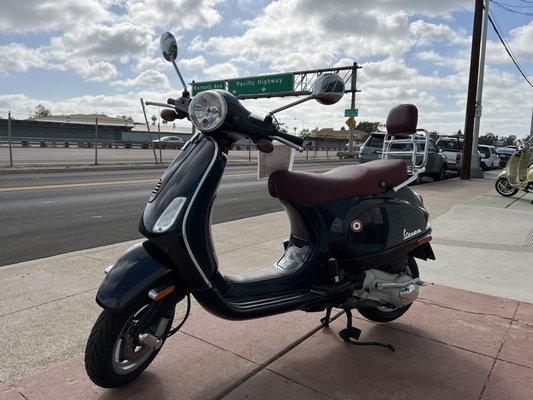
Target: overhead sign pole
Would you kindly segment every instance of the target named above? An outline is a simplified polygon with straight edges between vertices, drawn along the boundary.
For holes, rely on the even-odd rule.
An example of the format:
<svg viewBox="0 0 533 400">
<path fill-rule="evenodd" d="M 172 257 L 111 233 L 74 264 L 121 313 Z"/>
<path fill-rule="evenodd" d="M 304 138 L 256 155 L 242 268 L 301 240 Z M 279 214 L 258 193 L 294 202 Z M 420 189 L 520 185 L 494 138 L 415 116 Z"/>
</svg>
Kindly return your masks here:
<svg viewBox="0 0 533 400">
<path fill-rule="evenodd" d="M 239 99 L 253 99 L 309 95 L 312 93 L 312 87 L 316 78 L 323 73 L 335 73 L 341 76 L 345 84 L 351 83 L 351 88 L 347 89 L 346 92 L 358 92 L 356 85 L 356 70 L 362 68 L 355 63 L 350 66 L 306 70 L 283 73 L 222 80 L 199 82 L 191 82 L 193 96 L 203 91 L 214 89 L 222 89 L 230 91 Z"/>
<path fill-rule="evenodd" d="M 293 96 L 307 96 L 311 94 L 313 85 L 317 77 L 325 73 L 334 73 L 339 75 L 343 80 L 347 88 L 344 93 L 351 92 L 351 108 L 345 116 L 351 117 L 350 128 L 350 150 L 353 150 L 353 145 L 355 134 L 355 121 L 353 117 L 358 115 L 358 111 L 355 107 L 355 94 L 360 91 L 357 88 L 357 71 L 360 67 L 355 61 L 352 65 L 346 66 L 306 70 L 275 74 L 230 79 L 191 83 L 193 96 L 205 90 L 220 89 L 227 90 L 232 93 L 240 100 L 249 99 L 273 98 Z"/>
</svg>

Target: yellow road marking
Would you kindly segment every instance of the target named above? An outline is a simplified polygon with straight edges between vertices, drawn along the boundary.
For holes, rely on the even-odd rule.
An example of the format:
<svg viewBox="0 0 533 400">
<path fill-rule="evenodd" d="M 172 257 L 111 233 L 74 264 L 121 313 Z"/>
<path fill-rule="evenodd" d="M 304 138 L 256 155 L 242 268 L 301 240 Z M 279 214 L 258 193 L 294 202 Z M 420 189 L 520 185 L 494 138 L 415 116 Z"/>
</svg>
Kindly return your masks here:
<svg viewBox="0 0 533 400">
<path fill-rule="evenodd" d="M 0 192 L 13 192 L 17 191 L 40 190 L 75 188 L 87 187 L 110 186 L 146 183 L 151 183 L 156 184 L 157 178 L 155 179 L 149 179 L 127 180 L 118 181 L 98 182 L 73 183 L 61 184 L 45 185 L 23 186 L 0 188 Z M 239 173 L 223 175 L 223 178 L 232 177 L 257 176 L 256 172 L 252 173 Z M 310 168 L 312 169 L 298 170 L 302 172 L 309 172 L 324 171 L 328 168 Z"/>
</svg>

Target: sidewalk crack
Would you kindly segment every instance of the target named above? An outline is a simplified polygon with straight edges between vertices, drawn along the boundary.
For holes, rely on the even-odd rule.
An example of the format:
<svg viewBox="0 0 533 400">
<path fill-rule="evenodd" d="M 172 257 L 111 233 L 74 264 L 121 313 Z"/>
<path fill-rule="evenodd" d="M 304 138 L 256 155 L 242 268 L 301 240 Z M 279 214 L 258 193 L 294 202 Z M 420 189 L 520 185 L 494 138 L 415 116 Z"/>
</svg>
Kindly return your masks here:
<svg viewBox="0 0 533 400">
<path fill-rule="evenodd" d="M 84 294 L 95 290 L 99 288 L 98 287 L 94 287 L 77 293 L 75 293 L 58 298 L 54 299 L 41 303 L 33 305 L 20 309 L 16 310 L 3 314 L 0 315 L 0 318 L 8 316 L 35 308 L 53 303 L 59 301 L 72 297 Z"/>
<path fill-rule="evenodd" d="M 333 400 L 338 400 L 337 398 L 330 395 L 317 390 L 311 387 L 306 385 L 299 382 L 280 373 L 274 371 L 268 368 L 266 368 L 267 371 L 284 379 L 290 382 L 303 387 L 320 395 L 329 398 Z"/>
<path fill-rule="evenodd" d="M 510 332 L 513 321 L 510 321 L 503 339 L 499 349 L 493 361 L 492 365 L 488 374 L 485 380 L 480 394 L 478 400 L 481 400 L 485 392 L 489 382 L 496 363 L 499 359 L 499 356 L 505 344 Z M 521 302 L 518 302 L 516 307 L 514 311 L 512 320 L 514 320 L 520 306 Z"/>
<path fill-rule="evenodd" d="M 284 348 L 264 362 L 260 364 L 253 370 L 235 382 L 212 399 L 214 400 L 218 400 L 222 399 L 253 377 L 263 370 L 267 369 L 268 366 L 279 359 L 292 350 L 319 331 L 324 328 L 324 325 L 320 324 L 304 335 L 295 341 Z M 344 314 L 344 311 L 338 313 L 331 317 L 330 323 L 339 317 Z"/>
<path fill-rule="evenodd" d="M 522 325 L 526 327 L 533 328 L 533 324 L 530 324 L 525 321 L 514 318 L 516 314 L 515 312 L 512 317 L 503 316 L 496 314 L 470 311 L 457 308 L 441 304 L 428 299 L 418 298 L 417 301 L 422 303 L 439 307 L 444 309 L 448 309 L 454 311 L 462 312 L 467 314 L 485 316 L 490 316 L 499 318 L 516 323 Z"/>
</svg>

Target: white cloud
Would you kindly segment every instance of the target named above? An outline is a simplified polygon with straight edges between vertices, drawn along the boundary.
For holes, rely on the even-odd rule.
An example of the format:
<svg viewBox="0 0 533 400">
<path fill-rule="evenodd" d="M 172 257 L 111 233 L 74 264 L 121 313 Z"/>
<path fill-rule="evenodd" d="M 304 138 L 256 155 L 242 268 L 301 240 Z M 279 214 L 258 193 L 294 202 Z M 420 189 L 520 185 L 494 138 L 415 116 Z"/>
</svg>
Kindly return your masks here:
<svg viewBox="0 0 533 400">
<path fill-rule="evenodd" d="M 510 42 L 509 44 L 516 56 L 522 61 L 533 62 L 533 21 L 531 21 L 526 25 L 513 29 L 510 33 Z"/>
<path fill-rule="evenodd" d="M 31 49 L 17 43 L 12 43 L 4 46 L 0 46 L 0 74 L 5 74 L 12 70 L 18 72 L 25 72 L 30 68 L 34 67 L 39 68 L 43 68 L 48 65 L 41 50 L 35 49 Z"/>
<path fill-rule="evenodd" d="M 431 44 L 437 42 L 442 42 L 454 44 L 465 44 L 470 43 L 470 38 L 466 36 L 447 25 L 442 23 L 438 24 L 427 22 L 423 20 L 418 20 L 411 23 L 409 28 L 416 45 L 420 45 L 422 46 Z"/>
<path fill-rule="evenodd" d="M 3 10 L 0 14 L 0 31 L 13 32 L 35 31 L 52 30 L 63 30 L 66 28 L 78 25 L 83 25 L 86 21 L 99 22 L 105 20 L 110 19 L 112 15 L 106 8 L 111 1 L 95 0 L 41 0 L 37 1 L 33 0 L 18 0 L 12 1 L 4 0 L 1 5 Z"/>
<path fill-rule="evenodd" d="M 183 59 L 179 61 L 179 64 L 185 68 L 191 70 L 199 69 L 203 68 L 207 65 L 207 61 L 202 55 L 196 57 L 187 59 Z"/>
<path fill-rule="evenodd" d="M 77 73 L 87 81 L 103 82 L 115 78 L 118 74 L 117 68 L 113 64 L 102 61 L 90 62 L 84 59 L 78 59 L 74 58 L 66 61 L 65 66 Z"/>
<path fill-rule="evenodd" d="M 215 8 L 216 4 L 221 0 L 131 0 L 125 4 L 128 18 L 135 24 L 146 25 L 153 27 L 163 27 L 176 30 L 203 27 L 211 27 L 218 23 L 221 19 L 221 15 Z"/>
<path fill-rule="evenodd" d="M 402 12 L 381 13 L 372 7 L 370 2 L 358 3 L 337 0 L 328 2 L 326 8 L 323 2 L 291 0 L 281 0 L 269 4 L 260 15 L 250 22 L 250 27 L 242 36 L 217 36 L 204 40 L 200 37 L 195 38 L 190 45 L 191 50 L 213 52 L 222 56 L 231 57 L 236 61 L 252 60 L 256 63 L 264 63 L 276 71 L 315 67 L 331 64 L 339 57 L 358 58 L 365 56 L 376 55 L 399 54 L 409 49 L 409 27 L 406 14 Z"/>
<path fill-rule="evenodd" d="M 445 58 L 441 55 L 435 51 L 430 50 L 432 51 L 422 51 L 417 53 L 416 55 L 417 59 L 424 61 L 428 61 L 432 62 L 436 64 L 442 64 L 445 60 Z"/>
<path fill-rule="evenodd" d="M 169 88 L 169 82 L 167 76 L 159 71 L 155 70 L 146 70 L 134 78 L 125 80 L 112 82 L 110 86 L 125 88 L 142 86 L 157 87 L 162 87 Z"/>
<path fill-rule="evenodd" d="M 205 68 L 203 71 L 203 73 L 206 79 L 214 79 L 233 78 L 239 76 L 239 69 L 234 65 L 230 62 L 225 62 L 223 63 L 215 64 Z"/>
<path fill-rule="evenodd" d="M 121 22 L 109 26 L 105 25 L 87 24 L 68 31 L 61 36 L 55 37 L 51 39 L 50 51 L 59 57 L 67 55 L 71 55 L 85 57 L 97 57 L 104 60 L 117 59 L 124 61 L 135 55 L 146 54 L 150 48 L 155 46 L 155 41 L 151 29 L 145 26 L 139 25 L 135 25 L 129 22 Z"/>
</svg>

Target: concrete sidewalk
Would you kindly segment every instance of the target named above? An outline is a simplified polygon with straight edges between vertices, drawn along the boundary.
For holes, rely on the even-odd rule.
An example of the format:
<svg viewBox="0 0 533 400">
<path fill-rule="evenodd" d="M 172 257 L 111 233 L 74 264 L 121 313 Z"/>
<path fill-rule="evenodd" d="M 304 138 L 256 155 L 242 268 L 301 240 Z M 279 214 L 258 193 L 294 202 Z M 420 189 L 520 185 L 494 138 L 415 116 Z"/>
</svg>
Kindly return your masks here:
<svg viewBox="0 0 533 400">
<path fill-rule="evenodd" d="M 321 329 L 318 322 L 322 315 L 297 312 L 264 319 L 242 322 L 225 321 L 210 315 L 194 303 L 191 317 L 181 332 L 169 340 L 154 363 L 136 382 L 124 389 L 102 391 L 89 381 L 83 369 L 82 354 L 89 331 L 100 310 L 94 302 L 94 294 L 103 276 L 102 269 L 114 261 L 132 242 L 72 253 L 0 268 L 0 323 L 3 327 L 0 339 L 0 399 L 111 398 L 165 398 L 300 399 L 393 398 L 529 399 L 533 389 L 533 310 L 533 281 L 529 276 L 533 254 L 527 245 L 527 226 L 533 229 L 532 206 L 526 198 L 502 201 L 490 193 L 493 182 L 487 179 L 467 182 L 452 180 L 415 187 L 424 197 L 433 219 L 436 262 L 420 264 L 422 278 L 455 287 L 435 285 L 423 289 L 422 294 L 407 314 L 396 322 L 384 325 L 371 323 L 361 318 L 353 324 L 363 330 L 362 340 L 377 340 L 394 343 L 396 354 L 380 348 L 351 346 L 342 342 L 337 334 L 346 320 L 342 315 L 328 328 Z M 213 230 L 217 253 L 222 270 L 236 273 L 266 265 L 282 253 L 282 240 L 288 236 L 288 222 L 282 212 L 216 225 Z M 487 224 L 475 225 L 480 220 L 489 220 Z M 503 294 L 512 300 L 491 296 Z M 480 276 L 491 277 L 480 282 Z"/>
</svg>

